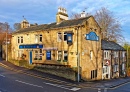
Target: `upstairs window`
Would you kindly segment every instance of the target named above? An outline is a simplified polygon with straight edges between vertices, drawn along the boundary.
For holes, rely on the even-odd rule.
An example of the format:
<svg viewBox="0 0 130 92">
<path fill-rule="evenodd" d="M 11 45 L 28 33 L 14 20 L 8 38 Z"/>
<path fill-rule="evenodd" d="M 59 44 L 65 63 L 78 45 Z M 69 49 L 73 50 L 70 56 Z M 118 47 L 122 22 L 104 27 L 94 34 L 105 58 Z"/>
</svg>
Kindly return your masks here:
<svg viewBox="0 0 130 92">
<path fill-rule="evenodd" d="M 67 33 L 64 33 L 64 41 L 67 41 Z"/>
<path fill-rule="evenodd" d="M 57 36 L 57 41 L 60 42 L 62 41 L 62 33 L 58 33 Z"/>
<path fill-rule="evenodd" d="M 23 43 L 23 36 L 18 36 L 17 41 L 19 43 Z"/>
<path fill-rule="evenodd" d="M 40 34 L 41 35 L 37 35 L 39 34 L 35 35 L 35 43 L 43 42 L 42 41 L 42 35 Z"/>
<path fill-rule="evenodd" d="M 118 52 L 116 50 L 114 53 L 114 58 L 118 57 Z"/>
<path fill-rule="evenodd" d="M 109 51 L 104 51 L 104 59 L 109 59 L 110 55 Z"/>
</svg>

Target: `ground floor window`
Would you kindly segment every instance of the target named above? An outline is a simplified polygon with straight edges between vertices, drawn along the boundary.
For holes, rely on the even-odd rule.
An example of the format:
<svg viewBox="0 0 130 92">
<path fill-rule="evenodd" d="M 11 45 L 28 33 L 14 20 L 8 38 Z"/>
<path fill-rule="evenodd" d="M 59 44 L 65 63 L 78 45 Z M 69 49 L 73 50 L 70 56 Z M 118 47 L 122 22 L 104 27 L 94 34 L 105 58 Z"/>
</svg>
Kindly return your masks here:
<svg viewBox="0 0 130 92">
<path fill-rule="evenodd" d="M 104 67 L 103 68 L 103 73 L 108 73 L 108 67 L 106 66 Z"/>
<path fill-rule="evenodd" d="M 17 57 L 20 58 L 22 58 L 23 52 L 23 50 L 19 50 L 18 53 Z"/>
<path fill-rule="evenodd" d="M 38 49 L 40 50 L 35 50 L 35 56 L 34 60 L 42 60 L 42 49 Z"/>
<path fill-rule="evenodd" d="M 64 62 L 68 61 L 68 52 L 66 51 L 59 51 L 57 52 L 58 56 L 57 54 L 57 60 L 61 60 L 59 61 L 63 60 Z"/>
<path fill-rule="evenodd" d="M 68 59 L 68 55 L 67 51 L 64 51 L 64 61 L 67 61 Z"/>
<path fill-rule="evenodd" d="M 97 76 L 97 68 L 96 70 L 92 70 L 91 73 L 91 79 L 98 77 Z"/>
<path fill-rule="evenodd" d="M 119 70 L 119 69 L 118 65 L 113 65 L 113 72 L 118 72 Z"/>
<path fill-rule="evenodd" d="M 62 51 L 58 51 L 58 60 L 60 60 L 61 62 L 62 56 Z"/>
</svg>

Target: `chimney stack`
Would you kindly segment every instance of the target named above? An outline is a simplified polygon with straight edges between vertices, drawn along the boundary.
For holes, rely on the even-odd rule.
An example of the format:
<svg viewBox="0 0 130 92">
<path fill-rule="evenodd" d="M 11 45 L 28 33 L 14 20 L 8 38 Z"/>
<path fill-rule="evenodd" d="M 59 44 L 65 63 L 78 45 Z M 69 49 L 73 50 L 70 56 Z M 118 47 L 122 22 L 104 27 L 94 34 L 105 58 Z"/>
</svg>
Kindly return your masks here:
<svg viewBox="0 0 130 92">
<path fill-rule="evenodd" d="M 66 20 L 68 20 L 68 16 L 67 11 L 65 8 L 59 7 L 58 9 L 58 13 L 56 15 L 56 20 L 57 24 L 58 24 L 63 21 Z"/>
<path fill-rule="evenodd" d="M 85 11 L 84 10 L 81 14 L 81 18 L 86 17 Z"/>
</svg>

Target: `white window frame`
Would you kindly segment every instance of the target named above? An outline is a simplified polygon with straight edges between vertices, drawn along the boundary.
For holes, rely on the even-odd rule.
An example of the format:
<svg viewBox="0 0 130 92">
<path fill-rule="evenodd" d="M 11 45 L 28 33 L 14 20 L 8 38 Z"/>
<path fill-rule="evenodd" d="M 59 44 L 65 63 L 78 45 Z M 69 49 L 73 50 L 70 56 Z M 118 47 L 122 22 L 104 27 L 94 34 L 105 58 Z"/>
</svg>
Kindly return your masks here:
<svg viewBox="0 0 130 92">
<path fill-rule="evenodd" d="M 34 54 L 35 52 L 34 56 L 35 54 L 34 58 L 36 58 L 36 60 L 40 60 L 38 59 L 42 60 L 42 49 L 38 49 L 40 50 L 35 50 Z"/>
<path fill-rule="evenodd" d="M 114 58 L 118 57 L 118 51 L 115 51 L 114 54 Z"/>
<path fill-rule="evenodd" d="M 18 50 L 17 57 L 20 58 L 22 57 L 23 51 L 24 50 Z"/>
<path fill-rule="evenodd" d="M 18 36 L 17 38 L 17 42 L 18 44 L 23 43 L 24 39 L 23 40 L 23 36 Z"/>
<path fill-rule="evenodd" d="M 110 52 L 105 50 L 104 53 L 104 59 L 109 59 L 110 57 Z"/>
<path fill-rule="evenodd" d="M 43 38 L 42 35 L 43 34 L 35 34 L 35 43 L 41 43 Z"/>
<path fill-rule="evenodd" d="M 57 60 L 62 60 L 62 51 L 57 51 Z M 59 56 L 60 54 L 58 53 L 61 53 L 61 56 Z"/>
<path fill-rule="evenodd" d="M 62 34 L 63 33 L 59 32 L 57 34 L 57 41 L 60 42 L 62 41 Z"/>
<path fill-rule="evenodd" d="M 125 52 L 123 50 L 122 55 L 123 59 L 125 56 Z"/>
</svg>

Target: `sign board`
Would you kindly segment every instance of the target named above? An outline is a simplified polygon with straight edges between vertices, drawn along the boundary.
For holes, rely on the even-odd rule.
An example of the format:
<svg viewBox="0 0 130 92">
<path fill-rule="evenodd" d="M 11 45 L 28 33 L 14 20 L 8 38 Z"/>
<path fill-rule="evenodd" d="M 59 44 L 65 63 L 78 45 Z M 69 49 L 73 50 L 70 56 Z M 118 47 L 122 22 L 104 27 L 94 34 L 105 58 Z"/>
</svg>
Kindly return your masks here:
<svg viewBox="0 0 130 92">
<path fill-rule="evenodd" d="M 89 34 L 86 34 L 86 40 L 97 41 L 99 40 L 99 36 L 96 36 L 98 35 L 94 32 L 90 32 Z"/>
</svg>

